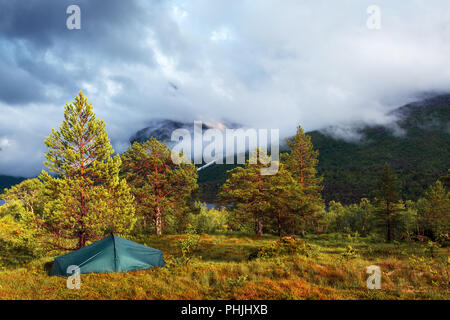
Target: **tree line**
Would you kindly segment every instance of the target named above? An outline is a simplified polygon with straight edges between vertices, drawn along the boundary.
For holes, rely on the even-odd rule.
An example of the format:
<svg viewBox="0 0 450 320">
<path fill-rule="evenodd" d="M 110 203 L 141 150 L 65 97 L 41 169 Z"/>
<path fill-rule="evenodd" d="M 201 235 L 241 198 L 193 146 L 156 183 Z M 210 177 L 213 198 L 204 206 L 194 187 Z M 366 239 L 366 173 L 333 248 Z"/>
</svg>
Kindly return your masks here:
<svg viewBox="0 0 450 320">
<path fill-rule="evenodd" d="M 38 178 L 30 179 L 8 189 L 0 197 L 8 202 L 0 209 L 0 217 L 10 214 L 36 238 L 45 239 L 53 248 L 70 250 L 83 247 L 108 233 L 127 234 L 135 232 L 163 234 L 169 232 L 183 233 L 190 222 L 206 227 L 205 219 L 209 219 L 204 207 L 197 205 L 196 196 L 199 192 L 196 167 L 190 162 L 173 163 L 170 148 L 153 137 L 144 143 L 135 142 L 121 155 L 115 154 L 107 134 L 104 122 L 96 117 L 92 105 L 80 91 L 73 102 L 65 106 L 64 119 L 58 131 L 54 129 L 44 142 L 48 150 L 45 164 L 48 170 L 41 173 Z M 272 175 L 261 175 L 261 169 L 268 160 L 261 157 L 271 157 L 263 150 L 256 150 L 251 156 L 256 157 L 256 163 L 249 162 L 228 172 L 226 181 L 220 190 L 217 201 L 225 209 L 213 211 L 214 220 L 226 225 L 213 227 L 218 230 L 253 232 L 258 235 L 268 233 L 303 236 L 307 233 L 346 232 L 357 232 L 363 235 L 382 234 L 387 241 L 427 237 L 433 240 L 448 239 L 450 225 L 449 174 L 430 186 L 423 198 L 416 202 L 400 200 L 396 176 L 387 163 L 380 175 L 378 196 L 371 200 L 363 198 L 360 203 L 346 206 L 332 200 L 327 206 L 322 197 L 322 177 L 317 174 L 318 151 L 314 149 L 310 138 L 299 125 L 296 135 L 286 141 L 291 151 L 281 155 L 278 174 Z M 221 220 L 219 216 L 227 215 Z"/>
</svg>

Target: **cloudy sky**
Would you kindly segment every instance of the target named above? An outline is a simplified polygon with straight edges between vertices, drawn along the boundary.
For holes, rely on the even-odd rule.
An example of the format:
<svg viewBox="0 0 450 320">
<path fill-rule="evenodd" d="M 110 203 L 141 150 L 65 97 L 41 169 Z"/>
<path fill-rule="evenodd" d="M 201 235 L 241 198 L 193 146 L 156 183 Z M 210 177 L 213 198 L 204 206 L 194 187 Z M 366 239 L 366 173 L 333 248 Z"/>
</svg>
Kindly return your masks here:
<svg viewBox="0 0 450 320">
<path fill-rule="evenodd" d="M 131 135 L 156 117 L 186 121 L 219 121 L 223 119 L 256 128 L 280 128 L 282 136 L 292 134 L 299 123 L 308 130 L 344 123 L 381 123 L 389 121 L 385 113 L 424 92 L 447 91 L 450 86 L 450 2 L 446 0 L 361 1 L 240 0 L 138 1 L 0 0 L 0 174 L 30 176 L 37 174 L 42 168 L 45 136 L 62 121 L 64 104 L 72 100 L 81 89 L 93 104 L 97 115 L 105 120 L 110 137 L 116 150 L 123 151 Z M 70 30 L 66 27 L 67 7 L 74 4 L 81 8 L 81 30 Z M 377 30 L 367 28 L 367 8 L 373 4 L 379 5 L 381 29 Z"/>
</svg>

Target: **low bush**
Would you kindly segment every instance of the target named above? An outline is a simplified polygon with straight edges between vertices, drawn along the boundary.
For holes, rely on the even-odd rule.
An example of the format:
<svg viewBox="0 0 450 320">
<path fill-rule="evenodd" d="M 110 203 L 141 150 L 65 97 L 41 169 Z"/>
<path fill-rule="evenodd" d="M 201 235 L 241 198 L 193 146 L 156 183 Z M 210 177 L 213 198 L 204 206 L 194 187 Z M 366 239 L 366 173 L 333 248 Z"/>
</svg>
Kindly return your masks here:
<svg viewBox="0 0 450 320">
<path fill-rule="evenodd" d="M 40 250 L 37 247 L 34 236 L 34 232 L 25 226 L 22 221 L 19 220 L 11 215 L 5 215 L 0 218 L 0 267 L 10 267 L 19 265 L 30 261 L 38 256 Z"/>
<path fill-rule="evenodd" d="M 439 246 L 435 243 L 431 241 L 430 240 L 424 250 L 425 255 L 427 255 L 433 258 L 434 258 L 438 257 L 439 253 Z"/>
<path fill-rule="evenodd" d="M 205 205 L 201 205 L 199 213 L 190 215 L 190 220 L 192 225 L 197 233 L 202 234 L 206 234 L 223 233 L 228 230 L 227 219 L 227 212 L 223 207 L 221 210 L 213 209 L 208 209 Z"/>
<path fill-rule="evenodd" d="M 291 255 L 298 254 L 303 255 L 309 257 L 318 256 L 319 250 L 317 246 L 308 243 L 302 240 L 287 236 L 280 239 L 280 240 L 271 242 L 253 252 L 249 256 L 249 261 L 257 258 L 264 259 L 282 256 L 285 255 Z"/>
<path fill-rule="evenodd" d="M 195 228 L 190 224 L 187 228 L 187 234 L 185 238 L 178 241 L 178 245 L 182 254 L 176 258 L 176 263 L 182 265 L 187 265 L 191 261 L 195 254 L 198 250 L 200 242 L 200 236 L 196 233 Z"/>
<path fill-rule="evenodd" d="M 342 257 L 347 259 L 351 259 L 359 257 L 358 250 L 351 245 L 348 245 L 345 250 L 341 255 Z"/>
</svg>

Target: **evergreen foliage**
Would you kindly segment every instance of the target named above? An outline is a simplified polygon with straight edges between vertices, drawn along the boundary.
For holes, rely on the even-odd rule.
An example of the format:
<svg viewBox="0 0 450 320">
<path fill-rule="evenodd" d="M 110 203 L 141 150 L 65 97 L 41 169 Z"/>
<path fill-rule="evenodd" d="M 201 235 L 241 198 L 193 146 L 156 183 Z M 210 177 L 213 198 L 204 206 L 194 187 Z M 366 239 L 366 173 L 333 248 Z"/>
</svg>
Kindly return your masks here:
<svg viewBox="0 0 450 320">
<path fill-rule="evenodd" d="M 385 163 L 382 175 L 379 184 L 376 213 L 380 227 L 385 228 L 386 240 L 389 242 L 394 239 L 394 233 L 395 229 L 399 223 L 399 213 L 401 209 L 399 194 L 396 175 L 391 170 L 388 164 Z"/>
<path fill-rule="evenodd" d="M 197 189 L 197 169 L 193 164 L 181 162 L 180 164 L 175 164 L 172 160 L 171 156 L 172 152 L 165 143 L 160 143 L 156 138 L 152 137 L 149 141 L 141 143 L 136 142 L 124 152 L 122 156 L 123 164 L 123 175 L 132 189 L 135 199 L 136 212 L 141 219 L 144 227 L 149 223 L 153 224 L 155 228 L 156 234 L 162 234 L 162 230 L 163 222 L 167 220 L 168 215 L 175 216 L 179 219 L 188 214 L 192 200 L 190 197 Z"/>
<path fill-rule="evenodd" d="M 418 218 L 422 233 L 434 240 L 438 240 L 440 238 L 449 238 L 450 228 L 450 192 L 446 191 L 443 184 L 438 180 L 435 184 L 431 185 L 427 190 L 424 197 L 420 199 L 417 204 L 418 210 Z"/>
<path fill-rule="evenodd" d="M 59 240 L 77 240 L 77 248 L 84 247 L 88 241 L 99 239 L 109 232 L 121 234 L 129 232 L 135 223 L 132 192 L 124 179 L 119 179 L 121 160 L 119 155 L 113 156 L 114 151 L 110 143 L 103 121 L 96 118 L 92 105 L 80 91 L 73 102 L 65 105 L 64 119 L 59 130 L 52 129 L 52 134 L 44 141 L 48 149 L 45 164 L 55 177 L 44 170 L 39 177 L 45 185 L 45 195 L 47 199 L 43 213 L 36 216 L 36 224 L 45 231 L 54 235 L 55 245 L 63 246 Z M 73 245 L 66 248 L 72 249 Z"/>
</svg>

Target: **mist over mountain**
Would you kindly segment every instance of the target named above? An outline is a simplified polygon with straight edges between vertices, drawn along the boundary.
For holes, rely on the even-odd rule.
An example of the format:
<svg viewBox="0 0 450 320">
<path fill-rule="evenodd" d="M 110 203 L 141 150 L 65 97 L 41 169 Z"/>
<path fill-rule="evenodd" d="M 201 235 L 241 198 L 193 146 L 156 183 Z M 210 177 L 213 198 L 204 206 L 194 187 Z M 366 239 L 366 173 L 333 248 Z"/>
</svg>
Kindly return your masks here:
<svg viewBox="0 0 450 320">
<path fill-rule="evenodd" d="M 414 200 L 423 195 L 424 190 L 446 172 L 450 167 L 450 95 L 441 95 L 435 97 L 408 104 L 392 111 L 398 118 L 397 122 L 387 126 L 367 126 L 356 130 L 362 137 L 358 142 L 349 142 L 337 139 L 318 131 L 310 132 L 314 145 L 319 151 L 319 171 L 324 177 L 324 196 L 327 201 L 336 199 L 346 203 L 354 202 L 363 197 L 373 197 L 383 165 L 387 161 L 398 176 L 403 198 Z"/>
<path fill-rule="evenodd" d="M 185 129 L 189 131 L 192 138 L 194 135 L 194 122 L 184 122 L 167 119 L 154 119 L 149 122 L 148 126 L 136 132 L 130 139 L 130 143 L 139 142 L 144 142 L 148 140 L 153 136 L 158 140 L 162 142 L 166 142 L 169 147 L 173 147 L 173 145 L 177 142 L 171 141 L 171 136 L 173 132 L 178 129 Z M 225 132 L 226 129 L 235 129 L 242 128 L 242 125 L 235 123 L 227 121 L 223 121 L 211 122 L 202 122 L 202 131 L 210 129 L 217 129 L 221 131 Z"/>
<path fill-rule="evenodd" d="M 422 195 L 425 188 L 445 173 L 450 166 L 450 94 L 441 94 L 410 103 L 395 109 L 386 115 L 396 120 L 384 125 L 355 124 L 351 126 L 345 125 L 336 125 L 308 132 L 311 137 L 315 148 L 320 150 L 318 172 L 324 176 L 324 197 L 326 201 L 337 200 L 346 203 L 356 202 L 362 197 L 373 197 L 380 172 L 385 162 L 389 163 L 393 169 L 399 176 L 402 189 L 402 194 L 405 199 L 416 199 Z M 166 119 L 155 119 L 147 123 L 146 127 L 136 132 L 130 139 L 130 143 L 135 141 L 142 142 L 147 140 L 152 136 L 173 146 L 170 138 L 173 130 L 180 128 L 186 129 L 193 134 L 194 123 Z M 199 183 L 203 190 L 202 200 L 212 202 L 220 186 L 225 180 L 227 171 L 237 165 L 211 165 L 199 172 Z M 203 122 L 203 131 L 214 127 L 223 130 L 227 128 L 241 128 L 239 124 L 224 121 L 212 123 Z M 0 189 L 8 187 L 24 179 L 7 176 L 0 176 Z"/>
<path fill-rule="evenodd" d="M 399 178 L 403 198 L 414 200 L 421 196 L 427 187 L 450 169 L 450 94 L 443 94 L 414 102 L 398 108 L 392 111 L 389 116 L 395 116 L 397 120 L 387 125 L 371 125 L 359 124 L 352 127 L 338 125 L 308 132 L 312 139 L 315 149 L 319 149 L 319 163 L 318 168 L 319 174 L 324 175 L 324 187 L 323 194 L 326 201 L 336 200 L 345 203 L 353 203 L 364 197 L 370 198 L 374 196 L 373 190 L 377 189 L 378 179 L 385 162 L 389 163 Z M 225 181 L 226 171 L 236 166 L 223 166 L 215 165 L 201 171 L 199 175 L 199 182 L 203 189 L 203 196 L 205 201 L 213 201 L 220 185 Z"/>
</svg>

